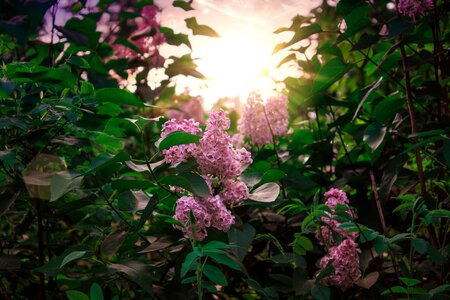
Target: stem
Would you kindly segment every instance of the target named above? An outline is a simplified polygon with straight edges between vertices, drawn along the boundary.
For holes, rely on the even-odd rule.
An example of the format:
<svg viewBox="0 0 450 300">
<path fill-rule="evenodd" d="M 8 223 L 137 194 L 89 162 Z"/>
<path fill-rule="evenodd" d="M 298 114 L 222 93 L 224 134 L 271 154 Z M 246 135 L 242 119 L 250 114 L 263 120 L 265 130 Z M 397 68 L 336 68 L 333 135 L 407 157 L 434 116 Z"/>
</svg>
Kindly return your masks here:
<svg viewBox="0 0 450 300">
<path fill-rule="evenodd" d="M 199 263 L 198 262 L 196 270 L 197 286 L 197 290 L 198 300 L 202 300 L 203 298 L 203 293 L 201 285 L 202 275 L 202 268 L 204 264 L 201 264 L 201 258 L 198 259 L 200 260 Z M 206 259 L 205 262 L 203 263 L 206 263 Z"/>
<path fill-rule="evenodd" d="M 276 144 L 276 140 L 267 115 L 265 106 L 263 104 L 263 111 L 271 134 L 274 152 L 275 158 L 276 156 L 277 165 L 279 170 L 282 170 L 281 166 L 281 162 L 279 157 Z M 281 188 L 283 196 L 284 199 L 287 200 L 287 195 L 283 179 L 280 180 L 281 186 Z"/>
<path fill-rule="evenodd" d="M 34 201 L 36 213 L 38 229 L 37 235 L 38 239 L 38 254 L 39 266 L 43 266 L 45 264 L 44 245 L 44 234 L 42 216 L 42 212 L 41 203 L 40 199 L 34 198 Z M 39 273 L 40 288 L 39 289 L 39 299 L 41 300 L 45 300 L 46 298 L 45 276 L 44 273 Z"/>
<path fill-rule="evenodd" d="M 340 126 L 338 125 L 336 125 L 336 129 L 342 145 L 345 152 L 347 158 L 354 172 L 356 173 L 356 170 L 354 166 L 351 158 L 348 151 L 341 133 Z M 331 106 L 330 105 L 330 110 L 333 120 L 334 123 L 336 123 L 336 118 Z"/>
<path fill-rule="evenodd" d="M 397 36 L 400 45 L 399 45 L 404 76 L 405 82 L 406 97 L 408 109 L 409 117 L 410 115 L 411 132 L 414 136 L 413 138 L 413 142 L 416 146 L 418 143 L 418 138 L 415 134 L 417 133 L 417 123 L 415 110 L 413 104 L 413 98 L 411 88 L 411 84 L 410 75 L 407 62 L 405 49 L 404 47 L 402 33 Z M 421 193 L 424 198 L 426 191 L 426 185 L 423 168 L 422 159 L 420 155 L 420 151 L 418 147 L 417 149 L 415 149 L 416 162 L 418 170 L 418 174 L 420 186 Z M 398 11 L 398 0 L 396 0 L 397 14 L 398 18 L 402 17 Z"/>
<path fill-rule="evenodd" d="M 384 216 L 381 203 L 378 195 L 376 183 L 373 171 L 374 170 L 370 170 L 370 176 L 372 185 L 372 189 L 376 203 L 379 217 L 384 235 L 387 236 L 388 232 L 384 217 Z"/>
</svg>

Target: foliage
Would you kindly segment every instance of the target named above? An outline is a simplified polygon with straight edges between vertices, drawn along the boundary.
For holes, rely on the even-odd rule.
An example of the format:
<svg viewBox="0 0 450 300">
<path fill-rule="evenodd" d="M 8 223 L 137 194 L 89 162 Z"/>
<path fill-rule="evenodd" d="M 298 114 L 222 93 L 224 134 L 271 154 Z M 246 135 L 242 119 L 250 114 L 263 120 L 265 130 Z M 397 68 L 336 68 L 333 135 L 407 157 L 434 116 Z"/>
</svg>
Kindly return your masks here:
<svg viewBox="0 0 450 300">
<path fill-rule="evenodd" d="M 173 77 L 180 75 L 202 78 L 190 54 L 163 60 L 158 49 L 162 43 L 191 46 L 188 36 L 159 25 L 154 17 L 158 9 L 148 0 L 132 1 L 123 9 L 115 10 L 116 2 L 104 0 L 90 8 L 87 1 L 73 1 L 66 9 L 71 18 L 62 26 L 55 25 L 56 0 L 2 2 L 0 26 L 0 169 L 0 293 L 4 299 L 34 299 L 38 290 L 40 299 L 171 299 L 210 298 L 212 294 L 225 299 L 368 299 L 376 297 L 419 299 L 448 299 L 449 233 L 450 104 L 448 98 L 448 3 L 435 0 L 432 9 L 403 15 L 391 1 L 366 1 L 340 0 L 335 7 L 324 1 L 307 16 L 296 16 L 288 26 L 275 31 L 292 33 L 292 39 L 274 48 L 287 54 L 280 64 L 290 63 L 302 70 L 302 77 L 284 79 L 289 104 L 290 130 L 277 136 L 268 125 L 273 139 L 251 146 L 249 137 L 229 139 L 251 151 L 253 163 L 238 178 L 249 188 L 247 201 L 232 208 L 234 224 L 226 233 L 210 227 L 204 241 L 187 238 L 179 229 L 185 226 L 174 218 L 177 200 L 184 195 L 206 197 L 223 189 L 220 180 L 209 184 L 194 158 L 172 165 L 165 163 L 163 151 L 201 142 L 202 137 L 177 130 L 160 139 L 167 118 L 159 116 L 163 110 L 153 105 L 174 100 Z M 355 238 L 361 277 L 342 289 L 332 283 L 340 271 L 332 254 L 350 236 Z M 334 186 L 346 191 L 349 201 L 331 205 L 322 195 Z M 217 37 L 215 30 L 190 18 L 184 21 L 193 34 Z M 158 87 L 149 87 L 147 74 L 161 68 L 167 76 Z M 174 1 L 173 6 L 189 11 L 193 9 L 186 1 Z M 237 128 L 236 114 L 231 113 L 230 134 Z M 105 16 L 114 29 L 101 31 Z M 191 209 L 189 224 L 195 225 L 195 215 Z M 331 232 L 327 245 L 322 232 Z M 136 78 L 134 87 L 127 79 Z M 144 23 L 152 30 L 141 30 Z"/>
</svg>

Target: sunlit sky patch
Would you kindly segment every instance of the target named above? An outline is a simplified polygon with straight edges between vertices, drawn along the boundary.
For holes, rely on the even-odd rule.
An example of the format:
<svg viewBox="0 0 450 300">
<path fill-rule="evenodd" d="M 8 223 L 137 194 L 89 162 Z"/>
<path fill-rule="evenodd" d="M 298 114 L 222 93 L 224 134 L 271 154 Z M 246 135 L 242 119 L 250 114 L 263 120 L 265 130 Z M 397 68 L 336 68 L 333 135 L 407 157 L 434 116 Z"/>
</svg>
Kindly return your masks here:
<svg viewBox="0 0 450 300">
<path fill-rule="evenodd" d="M 274 1 L 248 0 L 244 1 L 232 0 L 194 0 L 193 6 L 196 10 L 187 12 L 179 8 L 171 7 L 172 0 L 158 0 L 154 3 L 162 8 L 161 19 L 162 25 L 173 28 L 175 32 L 190 33 L 185 24 L 184 19 L 193 16 L 197 18 L 199 24 L 204 24 L 209 26 L 219 33 L 220 38 L 214 38 L 202 36 L 194 36 L 190 38 L 193 50 L 192 55 L 199 69 L 208 79 L 203 81 L 192 78 L 182 77 L 176 79 L 177 92 L 182 92 L 188 87 L 192 95 L 201 95 L 205 100 L 204 104 L 207 109 L 220 98 L 229 97 L 236 97 L 245 98 L 248 93 L 255 90 L 267 96 L 277 89 L 282 89 L 282 85 L 275 83 L 289 76 L 298 75 L 298 69 L 292 66 L 283 66 L 277 70 L 276 66 L 287 53 L 272 54 L 275 44 L 289 40 L 292 34 L 287 33 L 279 34 L 272 34 L 277 28 L 289 26 L 292 18 L 298 14 L 306 15 L 312 7 L 317 4 L 318 0 L 290 0 Z M 183 54 L 190 51 L 187 47 L 164 46 L 161 50 L 162 54 L 166 56 Z"/>
</svg>

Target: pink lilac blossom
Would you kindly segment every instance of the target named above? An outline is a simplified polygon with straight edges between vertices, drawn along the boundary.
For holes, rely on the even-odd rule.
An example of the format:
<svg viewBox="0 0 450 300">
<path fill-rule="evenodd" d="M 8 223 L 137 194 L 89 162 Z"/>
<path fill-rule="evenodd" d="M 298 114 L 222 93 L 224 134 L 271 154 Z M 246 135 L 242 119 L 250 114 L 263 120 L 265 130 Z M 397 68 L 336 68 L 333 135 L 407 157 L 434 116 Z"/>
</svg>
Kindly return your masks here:
<svg viewBox="0 0 450 300">
<path fill-rule="evenodd" d="M 161 67 L 164 63 L 164 58 L 159 53 L 159 47 L 167 41 L 165 35 L 160 32 L 160 26 L 156 18 L 159 8 L 153 5 L 147 5 L 142 8 L 140 17 L 129 21 L 137 27 L 136 30 L 132 31 L 129 37 L 131 38 L 130 42 L 134 43 L 142 53 L 141 56 L 150 57 L 153 67 Z M 112 36 L 112 47 L 118 57 L 132 60 L 140 57 L 140 54 L 129 48 L 121 44 L 115 43 L 118 37 Z M 152 30 L 156 33 L 151 34 Z M 122 9 L 119 4 L 119 9 Z"/>
<path fill-rule="evenodd" d="M 246 184 L 240 181 L 235 181 L 227 180 L 223 182 L 224 186 L 224 187 L 220 193 L 221 199 L 222 197 L 223 202 L 232 207 L 238 205 L 242 204 L 243 200 L 247 198 L 248 198 L 249 192 L 247 187 Z"/>
<path fill-rule="evenodd" d="M 433 1 L 431 0 L 399 0 L 398 5 L 398 12 L 404 15 L 408 15 L 413 18 L 417 15 L 424 15 L 427 11 L 432 9 L 433 7 Z"/>
<path fill-rule="evenodd" d="M 325 285 L 335 285 L 340 287 L 344 291 L 353 286 L 353 284 L 361 278 L 361 272 L 359 268 L 359 258 L 358 254 L 361 253 L 357 243 L 350 239 L 345 239 L 338 245 L 330 248 L 329 254 L 321 259 L 320 264 L 320 268 L 325 269 L 330 260 L 334 260 L 331 264 L 335 271 L 335 273 L 326 277 L 321 280 L 321 283 Z"/>
<path fill-rule="evenodd" d="M 186 227 L 181 227 L 175 224 L 175 228 L 182 230 L 187 236 L 193 239 L 199 240 L 203 240 L 207 235 L 206 228 L 211 226 L 211 214 L 207 211 L 205 207 L 197 202 L 193 197 L 189 197 L 183 196 L 177 200 L 176 205 L 175 214 L 173 218 L 178 221 L 182 223 Z M 191 212 L 195 219 L 195 224 L 190 224 L 190 220 Z"/>
<path fill-rule="evenodd" d="M 202 132 L 199 126 L 199 123 L 194 121 L 193 119 L 179 121 L 172 119 L 163 124 L 163 130 L 162 128 L 161 138 L 165 138 L 169 134 L 176 131 L 183 131 L 192 134 L 196 134 Z M 163 154 L 165 157 L 165 161 L 173 165 L 177 164 L 185 160 L 190 157 L 197 147 L 196 144 L 186 144 L 184 145 L 173 146 L 168 149 L 163 150 Z"/>
<path fill-rule="evenodd" d="M 232 140 L 226 131 L 230 125 L 230 121 L 226 116 L 224 111 L 210 113 L 205 132 L 199 143 L 186 145 L 174 146 L 163 152 L 167 163 L 178 163 L 190 156 L 196 159 L 202 176 L 209 188 L 210 196 L 204 198 L 183 196 L 177 202 L 174 218 L 184 224 L 186 227 L 175 226 L 175 228 L 182 230 L 186 236 L 192 239 L 201 240 L 207 236 L 207 228 L 212 227 L 224 231 L 228 231 L 234 223 L 234 217 L 228 207 L 241 204 L 244 199 L 248 197 L 248 189 L 246 185 L 236 179 L 242 172 L 246 166 L 252 162 L 251 154 L 243 148 L 236 149 L 232 144 Z M 182 131 L 194 134 L 200 133 L 199 124 L 192 119 L 179 121 L 172 119 L 163 124 L 162 138 L 175 131 Z M 191 213 L 195 219 L 195 224 L 189 224 Z"/>
<path fill-rule="evenodd" d="M 211 226 L 223 231 L 227 232 L 234 223 L 234 217 L 231 212 L 231 211 L 227 209 L 225 205 L 219 195 L 218 195 L 207 198 L 205 201 L 205 204 L 211 216 Z"/>
<path fill-rule="evenodd" d="M 207 228 L 213 227 L 223 231 L 228 231 L 234 223 L 234 217 L 229 209 L 228 210 L 222 201 L 219 195 L 204 198 L 188 197 L 184 196 L 178 199 L 176 205 L 175 214 L 173 218 L 186 226 L 182 227 L 175 225 L 175 228 L 182 230 L 189 238 L 201 241 L 207 236 Z M 193 225 L 190 219 L 191 213 L 195 220 Z"/>
<path fill-rule="evenodd" d="M 320 231 L 316 233 L 316 237 L 323 245 L 333 246 L 336 244 L 333 235 L 333 233 L 338 235 L 341 239 L 350 239 L 355 240 L 359 236 L 358 232 L 346 232 L 346 229 L 340 228 L 341 223 L 333 219 L 334 215 L 335 206 L 339 204 L 341 205 L 348 206 L 349 201 L 345 192 L 341 190 L 336 188 L 332 188 L 323 195 L 328 198 L 325 203 L 330 209 L 332 213 L 327 213 L 329 217 L 321 217 L 321 221 L 326 224 L 320 227 Z M 353 212 L 349 207 L 348 209 L 349 213 L 353 216 Z"/>
<path fill-rule="evenodd" d="M 206 124 L 206 130 L 203 137 L 200 141 L 194 155 L 203 173 L 212 176 L 228 178 L 235 178 L 240 175 L 246 166 L 252 162 L 251 155 L 245 148 L 237 149 L 234 148 L 230 137 L 226 131 L 230 125 L 230 121 L 226 116 L 224 110 L 217 112 L 213 112 L 209 114 L 209 118 Z"/>
<path fill-rule="evenodd" d="M 273 141 L 272 132 L 274 136 L 283 136 L 287 134 L 289 116 L 287 107 L 288 103 L 287 97 L 283 95 L 276 97 L 270 97 L 265 104 L 263 102 L 259 94 L 253 94 L 248 97 L 242 117 L 239 122 L 238 128 L 242 134 L 249 137 L 252 144 L 260 147 Z"/>
<path fill-rule="evenodd" d="M 202 104 L 202 98 L 199 96 L 193 97 L 188 101 L 184 101 L 179 104 L 179 109 L 168 109 L 167 114 L 168 118 L 173 118 L 180 121 L 180 120 L 187 119 L 191 118 L 200 123 L 204 123 L 204 116 L 205 112 L 204 112 Z"/>
</svg>

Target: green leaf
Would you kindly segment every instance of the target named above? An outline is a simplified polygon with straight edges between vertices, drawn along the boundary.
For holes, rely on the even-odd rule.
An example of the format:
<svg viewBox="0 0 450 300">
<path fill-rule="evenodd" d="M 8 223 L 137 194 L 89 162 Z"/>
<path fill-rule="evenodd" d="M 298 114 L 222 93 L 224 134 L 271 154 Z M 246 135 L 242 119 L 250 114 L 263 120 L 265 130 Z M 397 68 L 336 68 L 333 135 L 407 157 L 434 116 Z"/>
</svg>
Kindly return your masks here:
<svg viewBox="0 0 450 300">
<path fill-rule="evenodd" d="M 145 291 L 149 294 L 153 295 L 152 281 L 152 277 L 150 273 L 147 269 L 149 264 L 138 261 L 131 260 L 132 261 L 123 262 L 119 264 L 112 264 L 108 265 L 108 269 L 112 272 L 120 272 L 126 274 L 128 278 L 132 281 L 136 283 Z"/>
<path fill-rule="evenodd" d="M 218 284 L 222 286 L 227 286 L 228 284 L 227 280 L 226 280 L 225 276 L 220 269 L 215 266 L 207 264 L 205 264 L 202 269 L 203 274 L 214 283 Z"/>
<path fill-rule="evenodd" d="M 295 234 L 296 239 L 294 245 L 294 252 L 300 255 L 305 255 L 307 251 L 312 251 L 313 249 L 313 245 L 310 239 L 305 236 L 303 236 L 299 234 Z"/>
<path fill-rule="evenodd" d="M 228 238 L 231 245 L 233 245 L 232 251 L 241 263 L 247 254 L 250 246 L 255 236 L 256 232 L 255 228 L 249 223 L 245 223 L 241 229 L 236 228 L 232 227 L 230 231 L 228 231 Z"/>
<path fill-rule="evenodd" d="M 156 206 L 158 203 L 158 194 L 154 194 L 149 200 L 145 207 L 137 225 L 138 226 L 134 226 L 130 229 L 134 232 L 136 232 L 140 230 L 144 225 L 147 220 L 153 212 L 156 207 Z"/>
<path fill-rule="evenodd" d="M 280 187 L 278 184 L 274 183 L 267 183 L 260 186 L 254 190 L 249 194 L 248 199 L 255 201 L 262 202 L 272 202 L 276 200 L 280 192 Z"/>
<path fill-rule="evenodd" d="M 396 94 L 391 96 L 385 97 L 382 101 L 378 103 L 375 109 L 375 118 L 379 123 L 386 124 L 393 118 L 393 116 L 403 107 L 401 106 L 407 102 L 402 98 L 401 98 L 399 93 Z"/>
<path fill-rule="evenodd" d="M 58 172 L 52 176 L 51 181 L 51 185 L 50 189 L 51 193 L 50 201 L 54 201 L 58 199 L 71 190 L 80 187 L 83 178 L 82 176 L 78 176 L 69 172 Z"/>
<path fill-rule="evenodd" d="M 344 74 L 348 71 L 350 66 L 344 63 L 340 60 L 338 58 L 334 58 L 326 63 L 319 71 L 314 81 L 312 86 L 312 90 L 314 93 L 326 90 L 329 87 L 335 82 L 342 78 Z"/>
<path fill-rule="evenodd" d="M 213 253 L 206 255 L 211 258 L 218 263 L 221 264 L 225 265 L 233 269 L 240 271 L 241 269 L 241 268 L 236 261 L 228 256 L 223 254 L 218 254 Z"/>
<path fill-rule="evenodd" d="M 177 0 L 175 1 L 174 1 L 172 5 L 175 7 L 181 8 L 186 11 L 188 11 L 193 10 L 193 9 L 190 3 L 188 2 L 186 2 L 182 0 Z"/>
<path fill-rule="evenodd" d="M 189 53 L 180 57 L 170 57 L 173 61 L 166 69 L 166 73 L 170 78 L 174 77 L 178 75 L 192 76 L 201 79 L 205 79 L 205 76 L 198 71 L 196 70 L 197 66 L 192 59 Z"/>
<path fill-rule="evenodd" d="M 433 297 L 437 295 L 444 295 L 445 292 L 450 292 L 450 284 L 445 284 L 440 286 L 439 286 L 429 291 L 430 295 L 431 296 Z"/>
<path fill-rule="evenodd" d="M 210 241 L 212 242 L 208 242 L 206 245 L 202 246 L 203 251 L 204 250 L 209 249 L 230 249 L 231 247 L 231 245 L 225 243 L 220 241 Z"/>
<path fill-rule="evenodd" d="M 130 161 L 131 159 L 128 153 L 124 152 L 121 152 L 116 155 L 112 156 L 106 153 L 104 153 L 95 158 L 91 165 L 91 166 L 83 175 L 88 174 L 86 173 L 96 172 L 103 169 L 116 163 Z"/>
<path fill-rule="evenodd" d="M 94 253 L 83 246 L 79 246 L 68 249 L 64 251 L 62 255 L 55 257 L 47 264 L 38 268 L 34 269 L 35 272 L 39 272 L 44 273 L 50 276 L 56 276 L 61 268 L 67 264 L 75 260 L 92 257 Z"/>
<path fill-rule="evenodd" d="M 104 88 L 97 90 L 96 94 L 97 100 L 101 103 L 108 102 L 120 105 L 127 105 L 141 107 L 145 106 L 142 101 L 141 101 L 132 93 L 123 89 L 117 88 Z"/>
<path fill-rule="evenodd" d="M 155 186 L 155 183 L 152 182 L 148 180 L 135 180 L 121 179 L 117 179 L 112 181 L 111 187 L 121 192 L 126 190 L 137 189 L 145 189 L 150 188 Z"/>
<path fill-rule="evenodd" d="M 158 147 L 160 151 L 167 149 L 171 148 L 170 147 L 179 145 L 195 143 L 199 141 L 202 137 L 195 135 L 191 134 L 181 131 L 177 131 L 173 132 L 168 135 L 160 142 Z"/>
<path fill-rule="evenodd" d="M 184 277 L 187 273 L 190 270 L 195 269 L 198 262 L 197 263 L 197 259 L 200 255 L 200 253 L 199 252 L 194 250 L 194 251 L 189 253 L 186 257 L 181 267 L 180 276 L 180 277 Z"/>
<path fill-rule="evenodd" d="M 316 283 L 311 290 L 311 295 L 317 300 L 329 300 L 330 298 L 331 292 L 329 287 L 321 285 Z"/>
<path fill-rule="evenodd" d="M 90 291 L 90 300 L 102 300 L 104 299 L 103 292 L 101 288 L 98 284 L 94 282 L 91 286 Z"/>
<path fill-rule="evenodd" d="M 302 27 L 299 28 L 295 30 L 295 34 L 294 35 L 289 42 L 276 45 L 275 50 L 274 48 L 273 53 L 279 52 L 278 51 L 293 45 L 307 38 L 316 33 L 322 32 L 322 30 L 319 24 L 315 23 L 313 23 L 313 24 Z"/>
<path fill-rule="evenodd" d="M 89 63 L 83 58 L 79 56 L 73 56 L 68 59 L 67 60 L 68 63 L 78 67 L 82 69 L 89 69 L 90 67 Z"/>
<path fill-rule="evenodd" d="M 369 97 L 373 90 L 374 90 L 379 87 L 383 79 L 382 75 L 376 82 L 374 82 L 365 94 L 361 101 L 360 101 L 352 119 L 352 123 L 354 121 L 357 116 L 360 109 L 364 103 L 367 98 Z"/>
<path fill-rule="evenodd" d="M 449 210 L 441 209 L 437 209 L 429 212 L 426 217 L 433 218 L 450 218 L 450 212 Z"/>
<path fill-rule="evenodd" d="M 139 210 L 143 210 L 146 206 L 149 201 L 150 197 L 141 190 L 135 191 L 130 190 L 126 190 L 119 195 L 118 202 L 118 208 L 123 211 L 130 211 L 135 212 Z"/>
<path fill-rule="evenodd" d="M 260 185 L 271 182 L 275 182 L 280 180 L 286 177 L 286 173 L 278 169 L 272 169 L 266 172 L 265 172 L 263 176 L 259 182 L 258 185 Z"/>
<path fill-rule="evenodd" d="M 381 145 L 383 141 L 386 134 L 387 127 L 375 122 L 376 123 L 371 123 L 366 129 L 364 133 L 363 141 L 374 151 Z"/>
<path fill-rule="evenodd" d="M 107 236 L 106 237 L 103 241 L 100 248 L 102 253 L 110 258 L 118 251 L 125 240 L 127 236 L 127 232 L 125 231 L 113 231 Z"/>
<path fill-rule="evenodd" d="M 400 279 L 405 285 L 409 287 L 417 285 L 421 283 L 421 281 L 417 279 L 413 279 L 404 277 L 400 277 Z"/>
<path fill-rule="evenodd" d="M 418 253 L 423 254 L 427 252 L 429 244 L 428 242 L 421 238 L 413 238 L 412 240 L 412 244 L 414 248 Z"/>
<path fill-rule="evenodd" d="M 65 292 L 68 299 L 71 300 L 89 300 L 89 296 L 84 293 L 80 291 L 70 290 Z"/>
<path fill-rule="evenodd" d="M 92 255 L 86 251 L 74 251 L 72 252 L 71 252 L 63 258 L 59 268 L 61 268 L 65 266 L 67 264 L 75 260 L 86 257 Z"/>
<path fill-rule="evenodd" d="M 203 177 L 195 173 L 189 172 L 184 172 L 177 175 L 169 175 L 163 178 L 160 182 L 162 183 L 181 187 L 191 192 L 197 196 L 202 197 L 206 197 L 210 196 L 209 188 L 205 181 Z"/>
<path fill-rule="evenodd" d="M 195 17 L 191 17 L 186 19 L 185 20 L 187 27 L 192 30 L 193 35 L 203 35 L 213 37 L 220 37 L 218 33 L 208 26 L 198 24 L 196 19 Z"/>
</svg>

